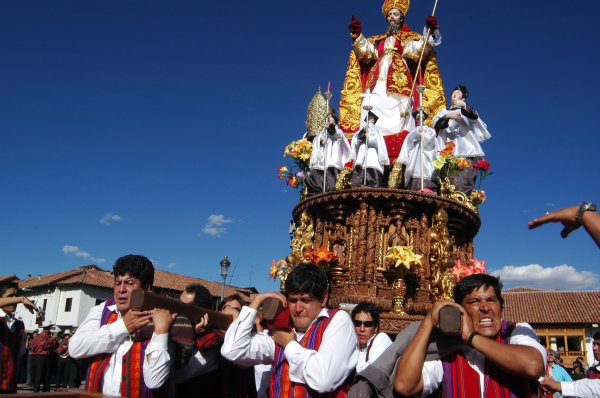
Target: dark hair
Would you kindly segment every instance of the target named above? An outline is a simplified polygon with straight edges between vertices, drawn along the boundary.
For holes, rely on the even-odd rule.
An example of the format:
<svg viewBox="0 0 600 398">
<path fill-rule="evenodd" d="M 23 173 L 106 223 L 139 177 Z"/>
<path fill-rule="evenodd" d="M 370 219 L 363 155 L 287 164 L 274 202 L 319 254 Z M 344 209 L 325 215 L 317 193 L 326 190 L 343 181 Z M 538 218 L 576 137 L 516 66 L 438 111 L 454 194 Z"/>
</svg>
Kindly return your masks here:
<svg viewBox="0 0 600 398">
<path fill-rule="evenodd" d="M 240 295 L 236 293 L 223 298 L 223 299 L 219 305 L 219 310 L 222 310 L 225 304 L 226 304 L 232 301 L 237 300 L 242 306 L 246 304 L 246 302 L 242 299 Z"/>
<path fill-rule="evenodd" d="M 19 290 L 17 282 L 9 281 L 11 282 L 6 282 L 2 284 L 0 284 L 0 297 L 3 296 L 8 289 L 12 288 Z"/>
<path fill-rule="evenodd" d="M 593 336 L 593 340 L 600 340 L 600 331 L 596 332 Z"/>
<path fill-rule="evenodd" d="M 154 279 L 154 267 L 151 261 L 147 258 L 143 256 L 130 254 L 121 257 L 116 260 L 113 269 L 114 278 L 128 274 L 133 277 L 140 279 L 142 286 L 152 286 Z"/>
<path fill-rule="evenodd" d="M 192 304 L 208 309 L 213 309 L 213 299 L 211 294 L 208 289 L 204 286 L 200 284 L 193 283 L 186 286 L 185 292 L 194 295 L 194 300 L 193 298 Z"/>
<path fill-rule="evenodd" d="M 353 308 L 351 315 L 352 320 L 355 320 L 355 316 L 360 313 L 363 312 L 371 315 L 372 319 L 378 327 L 380 320 L 379 315 L 379 311 L 376 305 L 372 303 L 368 302 L 362 302 L 357 305 Z"/>
<path fill-rule="evenodd" d="M 293 268 L 287 277 L 285 284 L 285 294 L 307 293 L 312 295 L 319 300 L 322 300 L 327 292 L 328 286 L 328 279 L 326 273 L 321 267 L 311 264 L 300 264 Z"/>
<path fill-rule="evenodd" d="M 464 277 L 457 283 L 454 289 L 454 298 L 455 302 L 462 305 L 464 298 L 474 290 L 478 289 L 481 287 L 492 287 L 503 309 L 504 305 L 504 301 L 501 294 L 502 284 L 498 278 L 487 274 L 472 274 Z"/>
</svg>

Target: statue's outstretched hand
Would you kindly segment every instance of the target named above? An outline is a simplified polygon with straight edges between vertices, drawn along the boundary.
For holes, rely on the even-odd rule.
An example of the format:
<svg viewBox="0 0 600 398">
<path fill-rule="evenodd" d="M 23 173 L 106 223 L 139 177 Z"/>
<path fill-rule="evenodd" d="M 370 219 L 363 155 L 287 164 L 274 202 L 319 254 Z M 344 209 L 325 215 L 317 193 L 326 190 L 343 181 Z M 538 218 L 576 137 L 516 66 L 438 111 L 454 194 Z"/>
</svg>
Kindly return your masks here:
<svg viewBox="0 0 600 398">
<path fill-rule="evenodd" d="M 362 24 L 360 20 L 354 15 L 352 15 L 352 19 L 351 22 L 348 26 L 348 28 L 353 39 L 356 39 L 362 32 Z"/>
<path fill-rule="evenodd" d="M 436 18 L 435 16 L 431 15 L 426 18 L 426 25 L 430 30 L 432 34 L 434 31 L 439 29 L 439 23 Z"/>
</svg>

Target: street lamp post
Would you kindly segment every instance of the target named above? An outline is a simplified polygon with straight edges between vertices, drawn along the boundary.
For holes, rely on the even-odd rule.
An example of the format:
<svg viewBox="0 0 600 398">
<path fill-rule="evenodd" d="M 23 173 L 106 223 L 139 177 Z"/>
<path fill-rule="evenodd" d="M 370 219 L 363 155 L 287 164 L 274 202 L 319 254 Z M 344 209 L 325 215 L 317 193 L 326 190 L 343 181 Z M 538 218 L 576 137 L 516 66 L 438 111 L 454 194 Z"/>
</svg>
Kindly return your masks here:
<svg viewBox="0 0 600 398">
<path fill-rule="evenodd" d="M 231 264 L 227 256 L 224 256 L 220 263 L 222 281 L 221 292 L 221 302 L 223 301 L 224 297 L 224 291 L 226 280 L 226 278 L 228 274 L 228 270 Z"/>
</svg>

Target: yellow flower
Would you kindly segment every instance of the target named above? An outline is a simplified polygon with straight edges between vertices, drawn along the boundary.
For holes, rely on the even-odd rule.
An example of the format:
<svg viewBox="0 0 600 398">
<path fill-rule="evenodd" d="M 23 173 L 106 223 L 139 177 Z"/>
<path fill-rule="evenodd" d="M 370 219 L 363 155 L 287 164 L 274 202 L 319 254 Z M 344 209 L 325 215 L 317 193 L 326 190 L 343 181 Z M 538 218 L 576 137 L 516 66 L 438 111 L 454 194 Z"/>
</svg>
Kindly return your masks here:
<svg viewBox="0 0 600 398">
<path fill-rule="evenodd" d="M 389 248 L 385 258 L 389 258 L 395 261 L 394 267 L 404 266 L 408 271 L 413 264 L 421 264 L 422 255 L 414 253 L 412 250 L 412 246 L 394 246 Z"/>
<path fill-rule="evenodd" d="M 433 165 L 436 171 L 437 170 L 441 170 L 445 163 L 446 159 L 447 158 L 442 157 L 438 157 L 433 161 Z"/>
</svg>

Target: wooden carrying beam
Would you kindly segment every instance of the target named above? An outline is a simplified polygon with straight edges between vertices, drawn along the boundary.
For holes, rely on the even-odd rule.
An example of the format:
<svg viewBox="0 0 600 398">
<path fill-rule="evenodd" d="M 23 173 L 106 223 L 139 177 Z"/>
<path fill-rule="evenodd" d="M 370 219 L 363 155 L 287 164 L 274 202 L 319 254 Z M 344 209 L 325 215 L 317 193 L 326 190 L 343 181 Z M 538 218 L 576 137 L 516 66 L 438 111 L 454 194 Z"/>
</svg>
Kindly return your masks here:
<svg viewBox="0 0 600 398">
<path fill-rule="evenodd" d="M 209 318 L 209 324 L 211 327 L 223 330 L 227 330 L 232 321 L 232 316 L 212 310 L 206 309 L 202 307 L 182 302 L 178 300 L 139 289 L 136 289 L 131 292 L 130 303 L 130 308 L 135 310 L 144 311 L 151 310 L 155 308 L 160 308 L 167 309 L 173 313 L 189 318 L 195 324 L 200 321 L 204 314 L 208 314 Z"/>
</svg>

